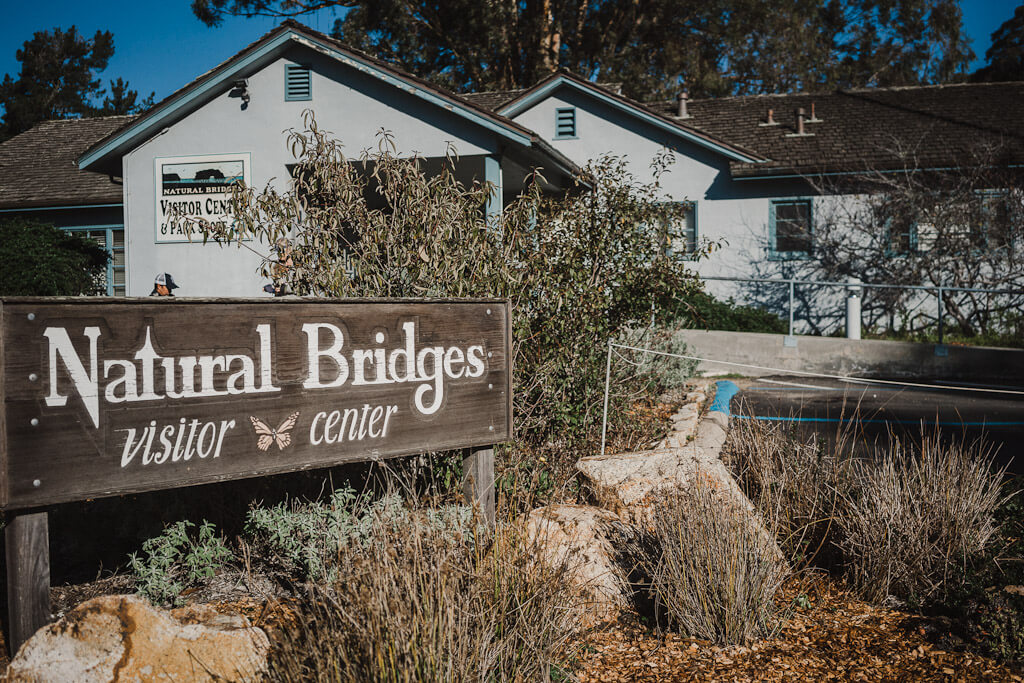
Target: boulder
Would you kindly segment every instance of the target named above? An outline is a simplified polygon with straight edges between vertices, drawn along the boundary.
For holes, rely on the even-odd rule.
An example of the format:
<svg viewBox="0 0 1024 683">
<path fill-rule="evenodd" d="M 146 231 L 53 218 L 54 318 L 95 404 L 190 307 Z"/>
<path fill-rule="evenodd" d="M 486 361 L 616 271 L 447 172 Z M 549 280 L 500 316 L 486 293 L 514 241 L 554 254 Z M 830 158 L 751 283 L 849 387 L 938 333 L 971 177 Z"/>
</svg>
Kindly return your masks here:
<svg viewBox="0 0 1024 683">
<path fill-rule="evenodd" d="M 131 595 L 111 595 L 86 601 L 52 624 L 38 631 L 20 649 L 7 668 L 8 683 L 23 682 L 75 681 L 79 683 L 133 681 L 246 681 L 258 679 L 266 670 L 266 659 L 270 644 L 266 634 L 243 617 L 224 615 L 204 604 L 168 611 L 153 608 L 147 601 Z"/>
<path fill-rule="evenodd" d="M 612 512 L 589 506 L 558 504 L 533 510 L 526 519 L 527 537 L 535 544 L 538 552 L 550 562 L 559 563 L 566 560 L 573 569 L 572 579 L 581 591 L 587 605 L 587 617 L 600 618 L 613 614 L 627 602 L 623 586 L 615 567 L 614 552 L 608 537 L 611 524 L 618 522 L 618 517 Z"/>
<path fill-rule="evenodd" d="M 692 484 L 698 474 L 717 491 L 723 502 L 745 512 L 764 540 L 765 544 L 776 557 L 782 558 L 782 554 L 773 536 L 768 532 L 753 506 L 720 458 L 728 431 L 728 416 L 718 411 L 707 413 L 694 430 L 683 438 L 674 430 L 655 450 L 580 458 L 576 468 L 587 480 L 596 502 L 603 507 L 616 513 L 623 522 L 649 529 L 656 494 L 675 488 L 683 488 Z M 689 430 L 689 421 L 684 426 Z"/>
</svg>

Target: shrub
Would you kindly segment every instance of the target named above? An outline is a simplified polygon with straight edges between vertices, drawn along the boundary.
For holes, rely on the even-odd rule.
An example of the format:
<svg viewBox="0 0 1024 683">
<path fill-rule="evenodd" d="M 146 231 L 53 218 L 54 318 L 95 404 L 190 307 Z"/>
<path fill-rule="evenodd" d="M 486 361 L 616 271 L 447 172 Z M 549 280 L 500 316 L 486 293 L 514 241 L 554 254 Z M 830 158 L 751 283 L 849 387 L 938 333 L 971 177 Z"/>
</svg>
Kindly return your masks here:
<svg viewBox="0 0 1024 683">
<path fill-rule="evenodd" d="M 831 568 L 840 566 L 838 515 L 842 498 L 853 486 L 853 445 L 855 436 L 851 421 L 838 428 L 834 436 L 826 441 L 812 435 L 805 439 L 798 439 L 791 424 L 750 419 L 733 420 L 723 454 L 738 483 L 763 517 L 775 520 L 780 548 L 797 565 L 817 565 Z"/>
<path fill-rule="evenodd" d="M 892 438 L 890 448 L 875 461 L 856 462 L 855 487 L 843 496 L 840 523 L 843 528 L 841 544 L 851 585 L 867 599 L 880 601 L 890 596 L 915 602 L 944 593 L 952 587 L 951 582 L 962 575 L 969 562 L 985 553 L 997 529 L 994 513 L 1000 503 L 1003 472 L 991 470 L 992 458 L 981 444 L 944 443 L 935 435 L 922 436 L 919 452 L 912 452 L 901 439 Z"/>
<path fill-rule="evenodd" d="M 785 334 L 788 330 L 788 322 L 772 312 L 753 306 L 737 304 L 731 297 L 724 301 L 703 290 L 689 292 L 685 298 L 681 298 L 669 305 L 662 315 L 667 324 L 690 329 L 705 329 L 729 331 Z"/>
<path fill-rule="evenodd" d="M 693 485 L 683 490 L 667 494 L 655 504 L 654 531 L 662 554 L 656 565 L 648 568 L 653 580 L 653 592 L 673 623 L 686 635 L 729 645 L 747 643 L 772 633 L 776 627 L 778 613 L 775 598 L 788 574 L 788 568 L 766 540 L 763 531 L 745 510 L 737 509 L 732 501 L 718 492 L 712 483 L 698 472 Z"/>
<path fill-rule="evenodd" d="M 288 143 L 299 169 L 288 190 L 236 188 L 233 201 L 234 222 L 222 228 L 204 225 L 204 236 L 231 242 L 254 237 L 254 244 L 275 245 L 282 239 L 290 240 L 286 266 L 274 255 L 266 255 L 264 271 L 281 279 L 297 294 L 351 297 L 508 297 L 512 303 L 515 432 L 535 444 L 558 438 L 576 443 L 594 438 L 600 423 L 607 343 L 625 329 L 649 318 L 651 303 L 664 303 L 696 288 L 696 277 L 686 269 L 689 262 L 665 252 L 664 244 L 675 237 L 684 205 L 662 201 L 657 182 L 641 186 L 627 171 L 624 159 L 600 158 L 587 169 L 586 183 L 561 198 L 542 195 L 540 177 L 527 178 L 526 191 L 505 207 L 500 218 L 487 218 L 484 210 L 493 188 L 486 184 L 462 185 L 452 172 L 453 158 L 436 175 L 428 175 L 417 159 L 397 158 L 391 138 L 382 133 L 379 149 L 352 160 L 343 155 L 341 143 L 316 125 L 312 112 L 306 112 L 306 130 L 289 132 Z M 612 402 L 611 425 L 620 425 L 627 402 Z M 668 169 L 669 157 L 662 156 L 654 162 L 656 177 Z"/>
<path fill-rule="evenodd" d="M 283 571 L 288 578 L 309 581 L 331 582 L 337 580 L 339 559 L 349 547 L 362 548 L 370 542 L 375 532 L 375 527 L 386 523 L 395 526 L 407 525 L 409 513 L 398 494 L 390 493 L 372 501 L 358 495 L 350 486 L 333 492 L 328 502 L 282 503 L 272 507 L 255 506 L 248 513 L 245 528 L 246 537 L 257 557 L 278 571 Z M 421 522 L 433 528 L 467 531 L 472 529 L 472 511 L 468 506 L 449 506 L 424 510 Z"/>
<path fill-rule="evenodd" d="M 567 565 L 547 565 L 517 527 L 505 526 L 490 534 L 478 528 L 426 523 L 416 510 L 392 520 L 374 514 L 364 544 L 343 546 L 338 555 L 339 580 L 327 586 L 308 586 L 303 596 L 296 626 L 276 644 L 269 661 L 271 681 L 493 681 L 546 679 L 574 629 L 579 599 L 566 581 Z"/>
<path fill-rule="evenodd" d="M 110 257 L 107 252 L 93 241 L 61 230 L 49 224 L 19 218 L 0 220 L 0 296 L 67 296 L 105 294 L 106 267 Z"/>
<path fill-rule="evenodd" d="M 130 556 L 129 564 L 138 584 L 138 592 L 156 605 L 181 604 L 180 594 L 183 590 L 213 576 L 214 572 L 234 557 L 221 538 L 216 535 L 214 525 L 204 520 L 199 526 L 196 534 L 189 533 L 196 525 L 189 521 L 180 521 L 166 527 L 160 535 L 146 540 L 141 548 L 146 558 L 141 558 L 134 554 Z"/>
</svg>

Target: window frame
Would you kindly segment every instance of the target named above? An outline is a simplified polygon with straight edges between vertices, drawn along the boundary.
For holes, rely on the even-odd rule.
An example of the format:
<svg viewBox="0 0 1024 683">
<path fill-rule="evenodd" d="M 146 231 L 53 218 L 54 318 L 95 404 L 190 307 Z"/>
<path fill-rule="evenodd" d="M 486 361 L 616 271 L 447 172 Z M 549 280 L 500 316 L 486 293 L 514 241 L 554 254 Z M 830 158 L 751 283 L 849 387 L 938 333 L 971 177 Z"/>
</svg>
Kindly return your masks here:
<svg viewBox="0 0 1024 683">
<path fill-rule="evenodd" d="M 110 256 L 107 265 L 106 280 L 107 296 L 113 297 L 118 296 L 127 296 L 128 283 L 127 278 L 127 250 L 126 233 L 123 224 L 112 224 L 69 226 L 60 228 L 67 233 L 76 233 L 88 238 L 90 233 L 105 232 L 103 247 Z M 115 247 L 114 232 L 121 232 L 121 247 Z M 115 273 L 122 273 L 124 281 L 122 285 L 115 285 Z M 115 264 L 117 252 L 123 254 L 123 264 L 119 266 Z M 124 293 L 115 293 L 119 286 Z"/>
<path fill-rule="evenodd" d="M 768 239 L 769 237 L 768 254 L 769 260 L 806 260 L 812 257 L 814 246 L 814 203 L 811 197 L 795 197 L 783 199 L 769 199 Z M 808 223 L 807 227 L 808 245 L 807 250 L 793 251 L 782 251 L 777 248 L 777 207 L 784 205 L 794 205 L 802 204 L 807 206 Z"/>
<path fill-rule="evenodd" d="M 666 238 L 665 251 L 666 255 L 670 257 L 674 256 L 686 260 L 693 260 L 698 248 L 700 241 L 700 237 L 698 217 L 698 202 L 694 200 L 679 200 L 681 201 L 667 202 L 672 204 L 689 205 L 689 209 L 685 213 L 684 221 L 688 221 L 687 227 L 692 224 L 692 240 L 684 233 L 681 239 L 686 243 L 682 251 L 674 248 L 675 241 Z"/>
</svg>

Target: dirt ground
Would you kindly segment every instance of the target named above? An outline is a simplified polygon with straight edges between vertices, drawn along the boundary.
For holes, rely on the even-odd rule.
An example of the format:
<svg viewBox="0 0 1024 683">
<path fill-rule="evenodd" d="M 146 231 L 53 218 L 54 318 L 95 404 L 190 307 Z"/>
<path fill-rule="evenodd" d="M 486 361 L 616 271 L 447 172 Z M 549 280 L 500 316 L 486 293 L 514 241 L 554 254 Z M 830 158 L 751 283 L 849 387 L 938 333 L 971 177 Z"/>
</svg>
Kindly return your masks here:
<svg viewBox="0 0 1024 683">
<path fill-rule="evenodd" d="M 581 651 L 572 674 L 582 683 L 678 681 L 945 681 L 1023 681 L 1024 671 L 966 651 L 952 651 L 936 644 L 946 636 L 933 622 L 898 610 L 879 608 L 852 598 L 827 579 L 820 579 L 799 588 L 808 597 L 804 607 L 795 607 L 773 638 L 746 646 L 723 647 L 673 634 L 658 634 L 655 630 L 639 623 L 635 616 L 622 616 L 617 623 L 587 634 L 580 641 Z"/>
</svg>

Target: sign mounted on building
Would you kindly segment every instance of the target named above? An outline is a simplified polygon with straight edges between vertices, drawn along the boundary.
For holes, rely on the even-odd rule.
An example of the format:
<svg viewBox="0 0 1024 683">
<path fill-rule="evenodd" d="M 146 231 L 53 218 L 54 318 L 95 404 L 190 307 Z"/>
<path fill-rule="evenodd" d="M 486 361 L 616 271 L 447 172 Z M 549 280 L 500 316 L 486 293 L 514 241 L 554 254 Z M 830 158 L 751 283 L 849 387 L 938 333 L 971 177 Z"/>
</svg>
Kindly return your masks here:
<svg viewBox="0 0 1024 683">
<path fill-rule="evenodd" d="M 181 218 L 197 218 L 215 224 L 225 224 L 231 220 L 231 202 L 232 188 L 239 183 L 251 185 L 251 156 L 247 153 L 193 156 L 165 157 L 155 158 L 156 215 L 156 243 L 189 242 L 188 226 Z"/>
<path fill-rule="evenodd" d="M 182 302 L 154 300 L 80 299 L 0 299 L 0 400 L 0 509 L 11 509 L 328 466 L 337 463 L 491 444 L 511 439 L 509 304 L 501 300 L 359 300 L 286 301 L 220 300 Z"/>
</svg>

